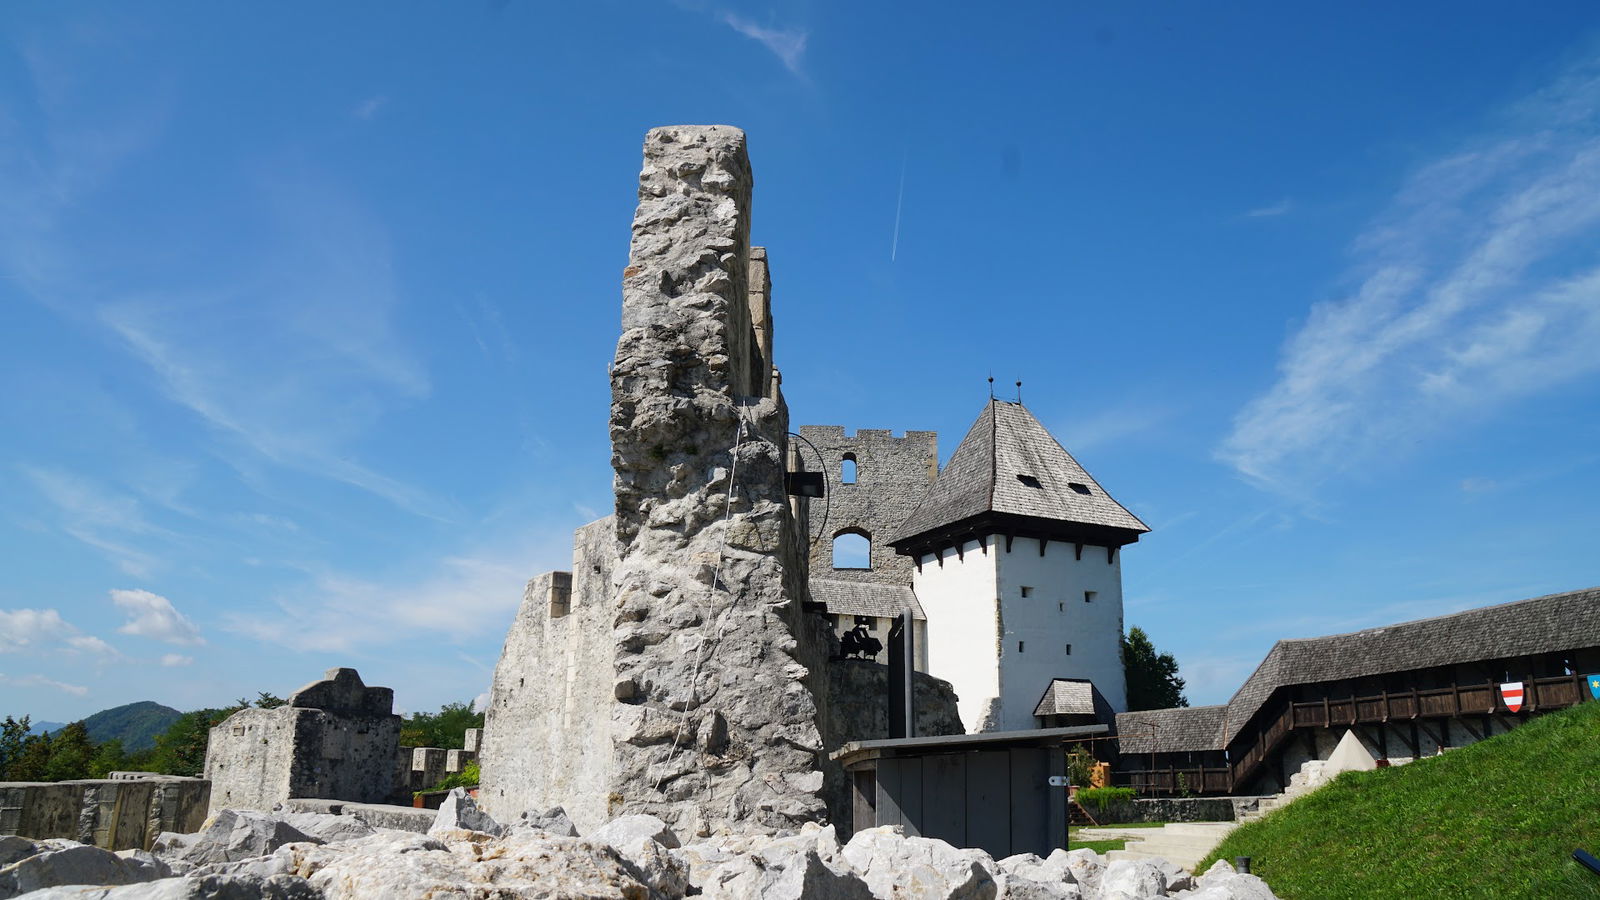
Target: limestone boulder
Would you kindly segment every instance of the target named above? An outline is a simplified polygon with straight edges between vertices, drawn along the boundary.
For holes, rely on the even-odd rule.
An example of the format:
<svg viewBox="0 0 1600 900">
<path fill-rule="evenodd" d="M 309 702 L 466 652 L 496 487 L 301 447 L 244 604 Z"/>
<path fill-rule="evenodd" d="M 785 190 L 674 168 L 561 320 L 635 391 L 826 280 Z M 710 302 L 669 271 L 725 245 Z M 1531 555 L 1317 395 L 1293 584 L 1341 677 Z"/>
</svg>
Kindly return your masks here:
<svg viewBox="0 0 1600 900">
<path fill-rule="evenodd" d="M 540 812 L 524 811 L 515 825 L 562 836 L 576 837 L 580 834 L 562 806 L 555 806 Z"/>
<path fill-rule="evenodd" d="M 353 816 L 306 812 L 280 812 L 283 821 L 301 832 L 325 843 L 333 843 L 364 838 L 378 833 L 381 829 Z"/>
<path fill-rule="evenodd" d="M 147 882 L 171 873 L 166 868 L 142 859 L 126 859 L 113 852 L 92 846 L 63 841 L 35 843 L 36 852 L 0 869 L 0 898 L 10 898 L 52 887 L 68 885 L 126 885 Z"/>
<path fill-rule="evenodd" d="M 997 861 L 998 876 L 1002 882 L 1001 896 L 1010 900 L 1079 900 L 1082 896 L 1080 888 L 1064 865 L 1065 852 L 1057 850 L 1061 856 L 1052 855 L 1051 860 L 1045 860 L 1032 853 L 1017 854 Z"/>
<path fill-rule="evenodd" d="M 195 866 L 234 862 L 269 855 L 280 847 L 293 843 L 308 843 L 319 844 L 323 841 L 298 829 L 274 815 L 253 810 L 219 810 L 208 820 L 205 827 L 175 855 L 179 861 Z"/>
<path fill-rule="evenodd" d="M 612 847 L 588 840 L 563 837 L 526 829 L 515 829 L 505 839 L 480 832 L 453 830 L 436 835 L 380 834 L 360 840 L 321 845 L 293 845 L 296 869 L 329 900 L 363 900 L 380 897 L 390 900 L 499 900 L 514 897 L 556 897 L 649 900 L 657 896 Z"/>
<path fill-rule="evenodd" d="M 1138 859 L 1125 859 L 1112 862 L 1107 866 L 1099 882 L 1099 897 L 1103 900 L 1147 900 L 1166 896 L 1166 874 L 1152 860 Z"/>
<path fill-rule="evenodd" d="M 643 838 L 651 840 L 669 849 L 681 847 L 680 839 L 663 820 L 653 815 L 628 815 L 610 821 L 593 831 L 589 836 L 591 840 L 612 845 L 619 848 Z"/>
<path fill-rule="evenodd" d="M 1219 860 L 1195 881 L 1195 889 L 1184 895 L 1185 900 L 1276 900 L 1275 895 L 1263 880 L 1256 876 L 1236 872 L 1230 864 L 1223 860 Z"/>
<path fill-rule="evenodd" d="M 464 788 L 457 787 L 451 790 L 442 803 L 435 821 L 429 829 L 429 835 L 458 830 L 473 831 L 498 836 L 504 834 L 505 828 L 480 808 Z"/>
<path fill-rule="evenodd" d="M 0 868 L 3 868 L 35 854 L 38 850 L 33 842 L 24 838 L 13 835 L 0 835 Z"/>
<path fill-rule="evenodd" d="M 271 877 L 210 875 L 167 879 L 141 884 L 122 886 L 66 886 L 49 888 L 27 895 L 30 900 L 321 900 L 322 895 L 304 879 L 293 876 L 279 876 Z"/>
<path fill-rule="evenodd" d="M 918 837 L 906 837 L 898 826 L 881 826 L 857 832 L 842 850 L 842 857 L 866 883 L 874 896 L 886 900 L 912 900 L 995 900 L 1000 887 L 993 874 L 999 867 L 987 853 L 976 849 L 958 849 L 943 841 Z"/>
</svg>

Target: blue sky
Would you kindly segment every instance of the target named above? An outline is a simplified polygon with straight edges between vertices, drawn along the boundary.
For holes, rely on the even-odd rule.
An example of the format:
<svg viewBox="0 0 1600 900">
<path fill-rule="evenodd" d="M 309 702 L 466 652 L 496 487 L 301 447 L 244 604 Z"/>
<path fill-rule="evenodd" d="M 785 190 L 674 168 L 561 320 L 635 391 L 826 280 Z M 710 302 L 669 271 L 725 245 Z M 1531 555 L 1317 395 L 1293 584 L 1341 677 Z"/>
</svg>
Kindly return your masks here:
<svg viewBox="0 0 1600 900">
<path fill-rule="evenodd" d="M 571 529 L 609 510 L 608 384 L 641 138 L 654 124 L 723 122 L 746 128 L 756 172 L 755 239 L 772 254 L 778 358 L 795 423 L 938 430 L 946 458 L 983 404 L 986 377 L 1023 382 L 1026 403 L 1153 532 L 1124 554 L 1127 618 L 1179 657 L 1195 703 L 1224 700 L 1276 639 L 1339 631 L 1600 584 L 1600 132 L 1600 11 L 1586 3 L 1349 4 L 1317 11 L 1284 4 L 919 4 L 914 15 L 867 3 L 507 2 L 449 4 L 5 4 L 0 14 L 0 711 L 60 721 L 141 698 L 189 708 L 298 687 L 332 665 L 352 665 L 414 711 L 483 692 L 525 579 L 568 563 Z"/>
</svg>

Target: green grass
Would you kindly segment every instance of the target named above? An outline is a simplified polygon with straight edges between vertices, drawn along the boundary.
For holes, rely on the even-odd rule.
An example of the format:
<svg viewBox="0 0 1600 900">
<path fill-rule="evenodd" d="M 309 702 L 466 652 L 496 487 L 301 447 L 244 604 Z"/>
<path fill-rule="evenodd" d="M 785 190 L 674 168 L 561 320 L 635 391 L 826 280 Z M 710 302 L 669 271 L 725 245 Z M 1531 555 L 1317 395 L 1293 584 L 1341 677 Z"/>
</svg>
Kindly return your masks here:
<svg viewBox="0 0 1600 900">
<path fill-rule="evenodd" d="M 1202 871 L 1218 858 L 1252 857 L 1252 869 L 1284 900 L 1340 900 L 1344 898 L 1573 898 L 1600 897 L 1600 879 L 1570 859 L 1574 847 L 1600 853 L 1600 702 L 1540 717 L 1509 733 L 1401 767 L 1341 775 L 1333 783 L 1231 833 L 1195 871 Z"/>
</svg>

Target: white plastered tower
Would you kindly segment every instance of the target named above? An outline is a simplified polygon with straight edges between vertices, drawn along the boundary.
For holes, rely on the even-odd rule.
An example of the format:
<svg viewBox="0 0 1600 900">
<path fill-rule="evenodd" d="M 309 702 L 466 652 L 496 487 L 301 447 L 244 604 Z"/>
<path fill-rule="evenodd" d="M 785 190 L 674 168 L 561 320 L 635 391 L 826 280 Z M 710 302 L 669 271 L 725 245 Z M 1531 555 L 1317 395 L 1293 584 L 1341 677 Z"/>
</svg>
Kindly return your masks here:
<svg viewBox="0 0 1600 900">
<path fill-rule="evenodd" d="M 913 589 L 927 616 L 928 671 L 955 686 L 963 722 L 970 732 L 1031 729 L 1045 725 L 1107 720 L 1112 713 L 1126 710 L 1126 689 L 1120 653 L 1122 626 L 1121 551 L 1149 528 L 1115 501 L 1021 404 L 991 399 L 920 504 L 890 541 L 896 550 L 914 560 Z"/>
</svg>

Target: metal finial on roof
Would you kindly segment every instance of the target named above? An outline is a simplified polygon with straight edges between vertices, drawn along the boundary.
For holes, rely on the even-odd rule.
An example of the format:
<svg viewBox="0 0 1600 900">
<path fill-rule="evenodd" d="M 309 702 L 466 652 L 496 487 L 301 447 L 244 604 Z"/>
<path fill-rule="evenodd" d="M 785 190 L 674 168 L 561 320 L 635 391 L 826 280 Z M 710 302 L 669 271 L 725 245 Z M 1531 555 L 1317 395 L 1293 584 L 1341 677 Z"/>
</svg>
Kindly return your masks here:
<svg viewBox="0 0 1600 900">
<path fill-rule="evenodd" d="M 1022 381 L 1018 379 L 1015 383 L 1017 389 L 1016 402 L 1018 405 L 1022 405 Z"/>
<path fill-rule="evenodd" d="M 989 396 L 991 400 L 995 399 L 994 388 L 994 377 L 991 375 L 987 378 L 989 386 Z"/>
</svg>

